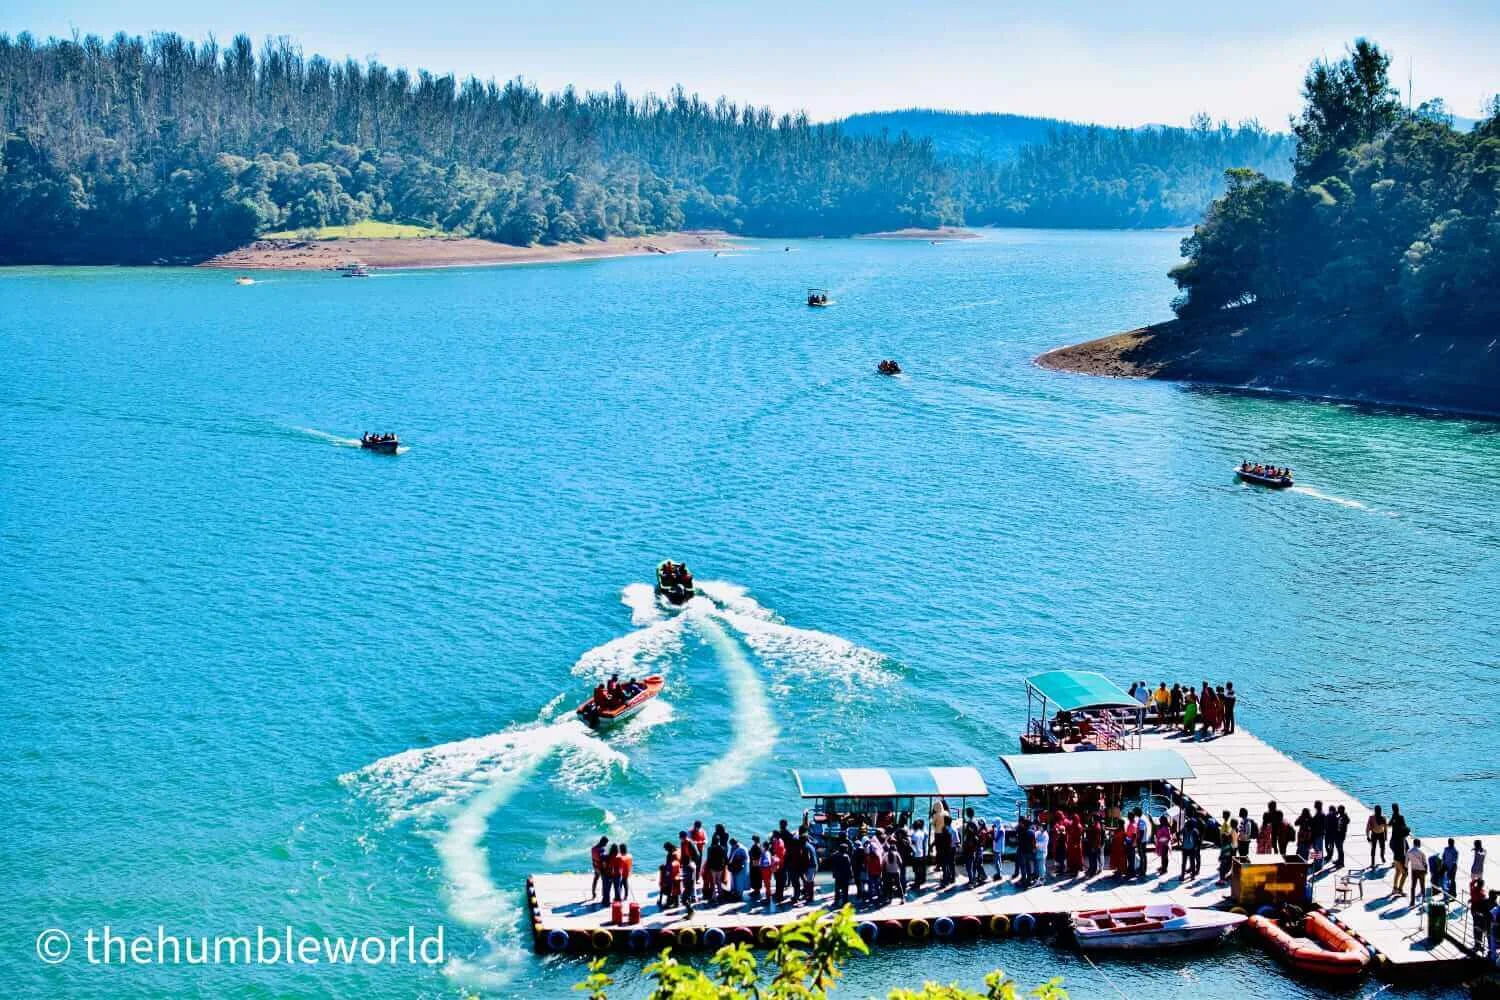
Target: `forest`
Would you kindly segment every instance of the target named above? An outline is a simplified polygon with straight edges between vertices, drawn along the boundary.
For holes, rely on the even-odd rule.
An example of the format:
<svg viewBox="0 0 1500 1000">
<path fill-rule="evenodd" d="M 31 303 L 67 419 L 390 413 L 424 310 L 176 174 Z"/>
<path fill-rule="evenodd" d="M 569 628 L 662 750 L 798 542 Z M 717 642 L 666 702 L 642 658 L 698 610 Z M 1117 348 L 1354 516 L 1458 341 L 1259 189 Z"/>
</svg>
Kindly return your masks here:
<svg viewBox="0 0 1500 1000">
<path fill-rule="evenodd" d="M 852 128 L 674 91 L 664 97 L 606 93 L 543 93 L 519 80 L 499 84 L 305 55 L 291 40 L 277 37 L 257 48 L 242 34 L 225 46 L 168 34 L 38 40 L 26 33 L 0 41 L 0 263 L 189 262 L 244 244 L 260 234 L 375 220 L 416 224 L 521 246 L 697 227 L 764 236 L 837 236 L 915 226 L 962 224 L 1123 227 L 1189 223 L 1220 190 L 1225 166 L 1246 166 L 1276 175 L 1285 139 L 1250 126 L 1144 130 L 1100 129 L 1025 119 L 1030 140 L 1006 162 L 952 148 L 913 132 Z"/>
<path fill-rule="evenodd" d="M 911 109 L 851 116 L 840 123 L 845 130 L 864 135 L 900 135 L 931 140 L 935 151 L 953 166 L 967 223 L 975 225 L 1051 227 L 1133 228 L 1192 225 L 1225 189 L 1225 170 L 1243 166 L 1280 180 L 1291 178 L 1293 139 L 1249 121 L 1234 127 L 1199 114 L 1188 128 L 1155 125 L 1136 128 L 1112 128 L 1034 117 Z"/>
<path fill-rule="evenodd" d="M 1269 314 L 1342 317 L 1349 327 L 1373 328 L 1409 338 L 1434 329 L 1454 336 L 1493 339 L 1500 318 L 1500 134 L 1500 98 L 1493 99 L 1486 118 L 1469 131 L 1457 130 L 1440 102 L 1406 109 L 1389 79 L 1390 56 L 1373 43 L 1360 38 L 1340 61 L 1316 61 L 1303 80 L 1304 109 L 1293 127 L 1296 143 L 1294 176 L 1285 182 L 1247 168 L 1231 170 L 1228 189 L 1183 244 L 1184 262 L 1171 273 L 1181 292 L 1173 306 L 1184 320 L 1222 316 L 1227 310 L 1252 309 Z"/>
</svg>

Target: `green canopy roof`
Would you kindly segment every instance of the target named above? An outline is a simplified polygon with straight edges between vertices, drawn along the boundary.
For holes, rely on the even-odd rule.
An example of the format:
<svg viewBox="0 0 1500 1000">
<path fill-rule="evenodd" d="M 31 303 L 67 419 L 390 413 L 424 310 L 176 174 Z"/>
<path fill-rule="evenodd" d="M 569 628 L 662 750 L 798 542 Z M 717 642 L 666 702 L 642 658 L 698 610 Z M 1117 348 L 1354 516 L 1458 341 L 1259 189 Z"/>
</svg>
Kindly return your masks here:
<svg viewBox="0 0 1500 1000">
<path fill-rule="evenodd" d="M 1019 786 L 1025 788 L 1048 786 L 1089 785 L 1117 783 L 1144 783 L 1152 781 L 1166 781 L 1196 777 L 1191 767 L 1177 751 L 1170 749 L 1146 750 L 1080 751 L 1057 753 L 1001 756 L 1001 760 Z"/>
<path fill-rule="evenodd" d="M 1058 670 L 1035 675 L 1027 680 L 1028 685 L 1058 709 L 1071 712 L 1082 708 L 1123 707 L 1137 707 L 1142 703 L 1098 672 Z"/>
<path fill-rule="evenodd" d="M 902 768 L 792 769 L 802 798 L 842 798 L 936 797 L 940 796 L 963 797 L 986 796 L 989 792 L 978 771 L 972 767 L 916 767 Z"/>
</svg>

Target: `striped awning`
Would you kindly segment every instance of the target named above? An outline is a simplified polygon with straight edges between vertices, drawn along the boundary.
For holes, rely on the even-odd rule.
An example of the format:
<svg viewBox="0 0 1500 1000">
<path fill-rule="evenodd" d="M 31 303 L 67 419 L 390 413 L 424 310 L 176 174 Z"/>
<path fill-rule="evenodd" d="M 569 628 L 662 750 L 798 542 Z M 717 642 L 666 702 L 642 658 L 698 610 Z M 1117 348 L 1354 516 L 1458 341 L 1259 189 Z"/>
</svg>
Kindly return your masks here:
<svg viewBox="0 0 1500 1000">
<path fill-rule="evenodd" d="M 1184 758 L 1174 749 L 1093 751 L 1001 756 L 1001 760 L 1021 788 L 1052 786 L 1140 783 L 1195 778 L 1194 771 Z"/>
<path fill-rule="evenodd" d="M 902 797 L 980 797 L 989 795 L 987 786 L 975 767 L 919 767 L 904 768 L 792 769 L 802 798 L 879 798 Z"/>
</svg>

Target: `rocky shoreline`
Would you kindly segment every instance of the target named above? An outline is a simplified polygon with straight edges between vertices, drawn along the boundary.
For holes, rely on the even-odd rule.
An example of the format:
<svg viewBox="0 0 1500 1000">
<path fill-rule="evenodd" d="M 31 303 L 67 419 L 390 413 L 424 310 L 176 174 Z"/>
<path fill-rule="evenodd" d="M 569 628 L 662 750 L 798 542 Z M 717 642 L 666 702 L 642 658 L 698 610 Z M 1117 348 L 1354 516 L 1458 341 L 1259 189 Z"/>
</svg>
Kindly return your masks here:
<svg viewBox="0 0 1500 1000">
<path fill-rule="evenodd" d="M 1294 315 L 1270 315 L 1247 309 L 1193 322 L 1174 320 L 1050 350 L 1034 359 L 1040 367 L 1055 371 L 1123 378 L 1147 378 L 1469 416 L 1500 417 L 1500 339 L 1406 333 L 1370 317 L 1341 316 L 1310 318 Z"/>
</svg>

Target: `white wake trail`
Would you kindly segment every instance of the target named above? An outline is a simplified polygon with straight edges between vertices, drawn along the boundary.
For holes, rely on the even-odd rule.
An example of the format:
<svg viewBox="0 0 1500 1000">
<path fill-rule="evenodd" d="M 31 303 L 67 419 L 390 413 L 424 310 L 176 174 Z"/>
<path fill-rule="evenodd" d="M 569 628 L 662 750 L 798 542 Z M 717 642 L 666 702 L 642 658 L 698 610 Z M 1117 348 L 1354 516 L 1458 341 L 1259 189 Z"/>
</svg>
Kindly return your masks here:
<svg viewBox="0 0 1500 1000">
<path fill-rule="evenodd" d="M 1322 500 L 1352 509 L 1371 510 L 1368 506 L 1361 501 L 1326 494 L 1310 487 L 1302 486 L 1291 486 L 1289 492 Z"/>
<path fill-rule="evenodd" d="M 697 807 L 717 795 L 746 782 L 754 765 L 769 754 L 778 736 L 778 730 L 770 709 L 763 683 L 738 644 L 715 620 L 699 609 L 692 608 L 692 621 L 713 649 L 723 669 L 731 694 L 730 746 L 722 756 L 702 766 L 690 784 L 671 800 L 671 807 L 683 811 Z"/>
<path fill-rule="evenodd" d="M 486 842 L 492 817 L 505 807 L 550 756 L 561 755 L 568 788 L 583 789 L 600 785 L 628 763 L 626 756 L 604 743 L 571 714 L 556 721 L 544 721 L 561 699 L 555 699 L 536 722 L 518 724 L 492 734 L 426 748 L 416 748 L 384 758 L 339 779 L 384 807 L 390 823 L 410 821 L 433 840 L 443 870 L 448 910 L 455 920 L 481 933 L 491 950 L 476 963 L 454 958 L 447 970 L 457 981 L 488 989 L 504 984 L 519 966 L 526 955 L 515 932 L 523 916 L 519 894 L 499 889 L 492 879 Z"/>
<path fill-rule="evenodd" d="M 704 581 L 698 587 L 717 604 L 716 615 L 734 628 L 757 655 L 767 664 L 796 679 L 837 683 L 849 694 L 867 693 L 895 682 L 900 676 L 886 656 L 836 635 L 788 625 L 773 611 L 759 604 L 744 587 L 724 581 Z"/>
</svg>

